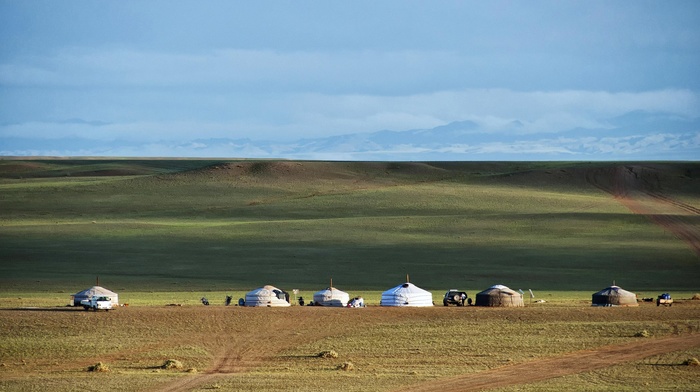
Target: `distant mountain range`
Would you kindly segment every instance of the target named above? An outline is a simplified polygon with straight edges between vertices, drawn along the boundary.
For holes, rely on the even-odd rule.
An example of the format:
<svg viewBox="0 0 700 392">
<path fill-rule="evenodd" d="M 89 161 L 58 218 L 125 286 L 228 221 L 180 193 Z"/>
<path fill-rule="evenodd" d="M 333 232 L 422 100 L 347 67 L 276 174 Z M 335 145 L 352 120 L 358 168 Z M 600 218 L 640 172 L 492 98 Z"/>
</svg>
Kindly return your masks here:
<svg viewBox="0 0 700 392">
<path fill-rule="evenodd" d="M 599 127 L 566 129 L 556 132 L 524 132 L 522 123 L 515 121 L 497 131 L 487 129 L 472 121 L 460 121 L 429 129 L 359 133 L 283 142 L 220 138 L 198 138 L 185 142 L 171 142 L 166 140 L 147 144 L 128 141 L 103 141 L 84 138 L 38 139 L 0 136 L 0 155 L 9 156 L 47 155 L 52 156 L 126 156 L 269 158 L 331 160 L 396 160 L 409 161 L 444 160 L 698 160 L 700 156 L 700 118 L 690 119 L 668 114 L 637 111 L 606 120 Z"/>
</svg>

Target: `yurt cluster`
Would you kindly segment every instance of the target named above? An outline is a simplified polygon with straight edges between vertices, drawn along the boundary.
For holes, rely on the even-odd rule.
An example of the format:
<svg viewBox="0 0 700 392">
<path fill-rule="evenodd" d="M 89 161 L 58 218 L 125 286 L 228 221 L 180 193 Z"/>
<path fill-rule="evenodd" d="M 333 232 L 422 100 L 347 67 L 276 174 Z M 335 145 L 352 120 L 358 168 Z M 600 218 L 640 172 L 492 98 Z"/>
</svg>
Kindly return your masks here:
<svg viewBox="0 0 700 392">
<path fill-rule="evenodd" d="M 434 306 L 433 294 L 407 281 L 385 291 L 381 295 L 380 306 L 395 307 L 425 307 Z M 476 294 L 474 305 L 488 307 L 523 307 L 524 303 L 522 291 L 515 291 L 503 285 L 494 285 Z M 287 292 L 271 285 L 266 285 L 249 292 L 237 302 L 239 306 L 254 307 L 286 307 L 291 306 L 290 297 Z M 364 299 L 359 296 L 351 298 L 349 294 L 332 286 L 332 281 L 330 286 L 313 294 L 313 299 L 305 305 L 335 307 L 365 307 Z M 614 285 L 592 294 L 592 306 L 638 306 L 637 295 Z M 71 296 L 70 306 L 80 306 L 80 301 L 96 295 L 109 297 L 114 305 L 119 305 L 118 294 L 99 286 L 94 286 Z M 299 296 L 299 304 L 303 306 L 306 302 Z"/>
</svg>

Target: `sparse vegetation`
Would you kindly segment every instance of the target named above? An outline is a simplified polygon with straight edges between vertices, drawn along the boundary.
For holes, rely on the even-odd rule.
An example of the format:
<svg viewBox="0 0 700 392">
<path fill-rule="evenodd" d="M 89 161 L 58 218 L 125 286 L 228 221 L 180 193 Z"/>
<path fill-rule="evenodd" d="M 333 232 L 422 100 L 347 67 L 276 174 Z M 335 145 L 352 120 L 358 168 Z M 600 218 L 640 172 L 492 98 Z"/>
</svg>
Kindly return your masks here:
<svg viewBox="0 0 700 392">
<path fill-rule="evenodd" d="M 184 366 L 183 365 L 180 361 L 172 359 L 167 359 L 161 366 L 162 369 L 170 370 L 171 369 L 181 370 Z"/>
<path fill-rule="evenodd" d="M 338 358 L 338 356 L 339 356 L 337 352 L 333 350 L 328 350 L 326 351 L 321 351 L 317 356 L 321 358 Z"/>
<path fill-rule="evenodd" d="M 99 362 L 94 365 L 88 366 L 87 371 L 92 372 L 108 372 L 111 370 L 110 369 L 106 364 L 102 362 Z"/>
<path fill-rule="evenodd" d="M 693 366 L 695 367 L 700 366 L 700 360 L 699 360 L 696 358 L 689 358 L 683 362 L 683 365 L 688 366 Z"/>
</svg>

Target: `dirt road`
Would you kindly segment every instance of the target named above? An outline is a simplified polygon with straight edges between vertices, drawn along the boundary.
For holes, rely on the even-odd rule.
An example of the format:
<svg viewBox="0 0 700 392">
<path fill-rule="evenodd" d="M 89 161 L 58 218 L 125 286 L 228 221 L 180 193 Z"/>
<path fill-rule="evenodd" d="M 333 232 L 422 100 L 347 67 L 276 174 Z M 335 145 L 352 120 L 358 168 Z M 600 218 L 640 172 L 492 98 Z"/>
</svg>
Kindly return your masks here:
<svg viewBox="0 0 700 392">
<path fill-rule="evenodd" d="M 586 172 L 586 180 L 595 187 L 609 193 L 630 210 L 634 213 L 646 216 L 654 223 L 664 228 L 686 243 L 696 254 L 700 257 L 700 209 L 672 198 L 664 194 L 663 182 L 659 176 L 658 171 L 651 166 L 631 165 L 623 165 L 595 169 L 591 169 Z"/>
<path fill-rule="evenodd" d="M 643 359 L 647 357 L 700 346 L 700 334 L 690 334 L 642 341 L 619 345 L 607 346 L 591 350 L 580 351 L 558 356 L 547 358 L 446 379 L 435 380 L 428 383 L 412 386 L 409 390 L 417 392 L 442 392 L 452 390 L 457 390 L 465 392 L 486 390 L 531 383 L 594 370 L 622 363 Z"/>
<path fill-rule="evenodd" d="M 286 317 L 273 317 L 265 318 L 264 328 L 269 331 L 275 331 L 274 335 L 262 338 L 258 329 L 253 328 L 233 334 L 218 337 L 214 345 L 220 349 L 208 369 L 198 374 L 181 377 L 153 390 L 159 392 L 181 392 L 194 390 L 206 384 L 210 384 L 233 373 L 245 372 L 260 366 L 265 362 L 284 350 L 321 339 L 333 335 L 340 335 L 353 328 L 353 323 L 344 318 L 344 312 L 328 311 L 310 312 L 303 317 L 295 317 L 292 322 L 295 327 L 290 327 L 290 319 Z M 271 309 L 248 309 L 253 313 L 265 313 Z M 379 321 L 369 321 L 365 320 L 367 326 Z M 327 326 L 333 324 L 333 329 Z M 303 335 L 297 331 L 304 331 Z"/>
</svg>

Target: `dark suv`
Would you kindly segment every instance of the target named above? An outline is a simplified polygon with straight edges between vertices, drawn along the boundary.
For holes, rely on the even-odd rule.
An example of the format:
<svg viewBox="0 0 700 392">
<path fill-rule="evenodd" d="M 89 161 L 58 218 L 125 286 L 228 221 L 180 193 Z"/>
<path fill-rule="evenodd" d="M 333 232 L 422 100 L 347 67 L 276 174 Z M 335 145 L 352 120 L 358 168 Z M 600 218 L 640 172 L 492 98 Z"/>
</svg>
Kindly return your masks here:
<svg viewBox="0 0 700 392">
<path fill-rule="evenodd" d="M 468 298 L 466 292 L 452 289 L 445 293 L 443 300 L 443 305 L 446 306 L 451 305 L 449 304 L 460 306 L 465 306 L 467 303 L 471 305 L 471 298 Z"/>
</svg>

